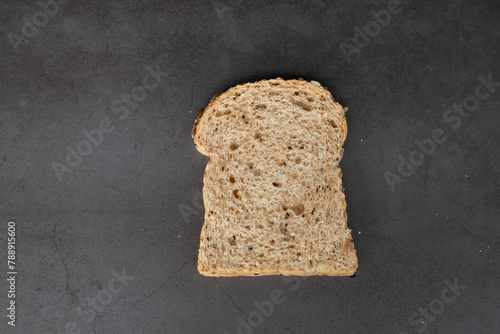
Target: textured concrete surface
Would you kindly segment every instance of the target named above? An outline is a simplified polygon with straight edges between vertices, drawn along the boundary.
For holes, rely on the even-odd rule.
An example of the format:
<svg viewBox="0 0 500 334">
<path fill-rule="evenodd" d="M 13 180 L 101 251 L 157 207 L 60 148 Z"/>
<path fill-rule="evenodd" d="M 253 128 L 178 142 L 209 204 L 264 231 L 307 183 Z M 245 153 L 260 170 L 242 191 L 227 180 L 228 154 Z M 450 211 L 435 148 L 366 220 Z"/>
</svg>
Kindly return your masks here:
<svg viewBox="0 0 500 334">
<path fill-rule="evenodd" d="M 5 0 L 0 3 L 0 203 L 1 277 L 7 277 L 7 222 L 17 222 L 17 262 L 16 327 L 7 325 L 7 281 L 0 279 L 0 333 L 468 333 L 498 333 L 500 329 L 500 240 L 500 85 L 500 6 L 497 1 L 410 1 L 397 5 L 392 1 L 238 1 L 70 1 L 42 8 L 35 2 Z M 203 215 L 201 196 L 202 178 L 207 159 L 196 151 L 189 134 L 197 112 L 216 93 L 238 83 L 274 77 L 315 79 L 328 87 L 341 103 L 350 108 L 347 114 L 349 131 L 342 163 L 349 218 L 359 258 L 359 269 L 354 278 L 313 277 L 303 280 L 274 277 L 216 279 L 198 276 L 195 264 Z"/>
</svg>

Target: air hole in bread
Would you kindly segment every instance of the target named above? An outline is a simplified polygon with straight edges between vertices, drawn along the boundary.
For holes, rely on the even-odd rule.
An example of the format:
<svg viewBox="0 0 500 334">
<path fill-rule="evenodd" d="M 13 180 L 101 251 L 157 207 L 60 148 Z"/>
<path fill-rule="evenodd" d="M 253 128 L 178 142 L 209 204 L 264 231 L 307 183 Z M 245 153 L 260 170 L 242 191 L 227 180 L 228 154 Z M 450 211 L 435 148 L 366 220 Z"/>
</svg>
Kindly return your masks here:
<svg viewBox="0 0 500 334">
<path fill-rule="evenodd" d="M 296 205 L 291 208 L 292 210 L 297 216 L 302 215 L 305 209 L 305 206 L 303 204 L 299 204 L 297 205 Z"/>
<path fill-rule="evenodd" d="M 298 106 L 307 111 L 311 111 L 312 110 L 311 106 L 303 101 L 297 100 L 296 100 L 292 103 L 295 104 L 297 106 Z"/>
<path fill-rule="evenodd" d="M 281 187 L 281 183 L 277 182 L 273 182 L 273 184 L 272 182 L 273 186 L 277 187 Z"/>
<path fill-rule="evenodd" d="M 238 144 L 232 143 L 230 146 L 230 150 L 232 151 L 236 150 L 239 146 Z"/>
<path fill-rule="evenodd" d="M 230 176 L 229 181 L 231 183 L 235 183 L 235 178 L 232 176 Z"/>
<path fill-rule="evenodd" d="M 260 109 L 266 109 L 267 107 L 267 105 L 265 104 L 257 104 L 255 107 L 255 108 Z"/>
<path fill-rule="evenodd" d="M 353 248 L 352 245 L 353 245 L 353 241 L 352 237 L 350 237 L 345 241 L 344 245 L 343 250 L 344 253 L 348 252 L 348 250 Z"/>
<path fill-rule="evenodd" d="M 233 194 L 236 199 L 239 199 L 241 196 L 241 191 L 238 189 L 237 189 L 233 191 Z"/>
<path fill-rule="evenodd" d="M 232 246 L 236 245 L 235 236 L 228 238 L 228 241 L 231 246 Z"/>
<path fill-rule="evenodd" d="M 335 122 L 333 121 L 335 120 L 330 120 L 328 121 L 330 125 L 334 128 L 337 128 L 337 126 Z"/>
<path fill-rule="evenodd" d="M 255 140 L 256 139 L 261 139 L 262 138 L 262 134 L 258 132 L 254 135 Z"/>
<path fill-rule="evenodd" d="M 220 117 L 222 116 L 231 114 L 231 110 L 229 109 L 225 109 L 227 110 L 218 110 L 215 114 L 216 117 Z M 225 107 L 227 108 L 227 104 Z"/>
<path fill-rule="evenodd" d="M 288 232 L 287 228 L 288 224 L 289 223 L 281 223 L 280 226 L 280 232 L 284 235 L 286 235 Z"/>
</svg>

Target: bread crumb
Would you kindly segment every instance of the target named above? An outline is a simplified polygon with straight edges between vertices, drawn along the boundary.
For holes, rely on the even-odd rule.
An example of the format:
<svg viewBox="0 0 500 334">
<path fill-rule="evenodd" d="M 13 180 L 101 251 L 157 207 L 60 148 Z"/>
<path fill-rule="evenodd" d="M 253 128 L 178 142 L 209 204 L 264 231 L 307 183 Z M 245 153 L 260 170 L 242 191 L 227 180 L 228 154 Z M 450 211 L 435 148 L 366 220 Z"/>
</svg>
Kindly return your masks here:
<svg viewBox="0 0 500 334">
<path fill-rule="evenodd" d="M 361 234 L 361 231 L 358 231 L 358 234 Z"/>
<path fill-rule="evenodd" d="M 361 142 L 363 142 L 363 139 L 361 139 Z"/>
</svg>

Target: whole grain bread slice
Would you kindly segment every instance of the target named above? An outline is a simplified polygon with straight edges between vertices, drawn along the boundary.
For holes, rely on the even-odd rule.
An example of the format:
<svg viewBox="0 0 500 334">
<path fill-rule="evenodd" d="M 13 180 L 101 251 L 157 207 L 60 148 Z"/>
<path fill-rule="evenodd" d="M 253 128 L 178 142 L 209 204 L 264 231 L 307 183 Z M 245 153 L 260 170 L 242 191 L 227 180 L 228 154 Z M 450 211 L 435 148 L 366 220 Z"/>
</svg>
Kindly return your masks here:
<svg viewBox="0 0 500 334">
<path fill-rule="evenodd" d="M 353 275 L 357 268 L 357 258 L 350 230 L 347 225 L 346 205 L 339 164 L 343 154 L 342 146 L 347 134 L 345 108 L 335 101 L 328 90 L 315 81 L 287 80 L 278 78 L 238 85 L 214 97 L 195 122 L 192 133 L 196 147 L 203 154 L 210 157 L 205 170 L 203 192 L 205 211 L 205 218 L 201 233 L 198 263 L 198 272 L 207 276 L 304 275 L 325 275 L 336 276 Z"/>
</svg>

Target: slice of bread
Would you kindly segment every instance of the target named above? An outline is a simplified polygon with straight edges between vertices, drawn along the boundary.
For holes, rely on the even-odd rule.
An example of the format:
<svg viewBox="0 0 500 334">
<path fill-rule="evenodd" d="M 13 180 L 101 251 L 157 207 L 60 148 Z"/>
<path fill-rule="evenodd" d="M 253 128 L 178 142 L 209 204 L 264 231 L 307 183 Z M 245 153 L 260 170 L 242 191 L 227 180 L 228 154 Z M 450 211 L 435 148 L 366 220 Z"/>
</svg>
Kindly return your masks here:
<svg viewBox="0 0 500 334">
<path fill-rule="evenodd" d="M 357 258 L 350 230 L 347 225 L 346 206 L 339 164 L 343 154 L 342 146 L 347 134 L 345 108 L 335 101 L 328 90 L 315 81 L 276 79 L 238 85 L 214 97 L 204 110 L 200 112 L 191 133 L 198 151 L 210 157 L 205 170 L 203 193 L 205 209 L 205 219 L 201 234 L 198 264 L 198 272 L 207 276 L 304 275 L 323 275 L 338 276 L 353 275 L 357 267 Z"/>
</svg>

